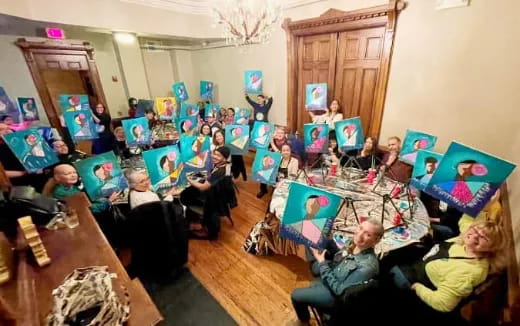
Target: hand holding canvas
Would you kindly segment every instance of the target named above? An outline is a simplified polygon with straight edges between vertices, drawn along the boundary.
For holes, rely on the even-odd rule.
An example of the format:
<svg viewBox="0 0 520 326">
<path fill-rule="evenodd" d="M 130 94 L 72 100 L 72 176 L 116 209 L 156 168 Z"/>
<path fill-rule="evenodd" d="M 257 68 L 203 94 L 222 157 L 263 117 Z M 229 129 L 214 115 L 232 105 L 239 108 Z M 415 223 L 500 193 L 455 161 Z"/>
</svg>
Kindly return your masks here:
<svg viewBox="0 0 520 326">
<path fill-rule="evenodd" d="M 318 249 L 312 248 L 310 248 L 310 250 L 312 254 L 315 258 L 318 263 L 321 263 L 325 261 L 325 255 L 327 250 L 322 250 L 321 253 Z"/>
</svg>

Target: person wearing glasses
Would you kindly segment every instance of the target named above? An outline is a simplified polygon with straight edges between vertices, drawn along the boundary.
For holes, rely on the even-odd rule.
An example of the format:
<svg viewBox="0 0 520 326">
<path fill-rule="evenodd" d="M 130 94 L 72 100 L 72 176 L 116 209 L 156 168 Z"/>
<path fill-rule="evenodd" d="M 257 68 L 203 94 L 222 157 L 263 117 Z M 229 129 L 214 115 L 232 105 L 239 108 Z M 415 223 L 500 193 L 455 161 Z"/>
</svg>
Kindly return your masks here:
<svg viewBox="0 0 520 326">
<path fill-rule="evenodd" d="M 129 196 L 128 194 L 129 200 L 130 208 L 133 209 L 141 205 L 152 202 L 156 202 L 161 201 L 161 197 L 157 193 L 152 190 L 151 185 L 150 179 L 147 173 L 143 171 L 134 170 L 129 173 L 127 177 L 129 182 L 130 189 Z M 162 200 L 172 201 L 175 188 L 173 188 L 166 192 L 163 197 Z"/>
</svg>

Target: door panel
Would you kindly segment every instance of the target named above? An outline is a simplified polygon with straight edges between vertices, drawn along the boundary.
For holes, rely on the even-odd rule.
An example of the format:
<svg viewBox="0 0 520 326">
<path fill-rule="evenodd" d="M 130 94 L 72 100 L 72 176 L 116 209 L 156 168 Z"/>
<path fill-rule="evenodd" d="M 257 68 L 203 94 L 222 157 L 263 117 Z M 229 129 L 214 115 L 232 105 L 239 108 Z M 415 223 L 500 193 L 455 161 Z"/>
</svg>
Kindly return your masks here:
<svg viewBox="0 0 520 326">
<path fill-rule="evenodd" d="M 338 54 L 336 68 L 336 81 L 334 91 L 334 96 L 340 100 L 345 118 L 360 116 L 362 121 L 364 131 L 366 135 L 377 135 L 378 130 L 372 130 L 371 127 L 374 108 L 375 91 L 378 81 L 384 37 L 385 27 L 380 27 L 376 28 L 364 29 L 339 33 L 338 40 Z"/>
<path fill-rule="evenodd" d="M 292 120 L 296 122 L 296 129 L 301 131 L 304 124 L 310 122 L 310 118 L 305 108 L 305 88 L 307 84 L 314 83 L 328 83 L 328 103 L 334 94 L 330 91 L 334 89 L 336 60 L 337 38 L 337 33 L 330 34 L 326 34 L 300 37 L 298 40 L 298 51 L 301 55 L 298 56 L 298 108 L 296 111 L 296 117 Z"/>
<path fill-rule="evenodd" d="M 68 55 L 46 54 L 35 54 L 34 57 L 39 67 L 43 69 L 52 69 L 75 70 L 89 70 L 87 59 L 85 55 Z"/>
</svg>

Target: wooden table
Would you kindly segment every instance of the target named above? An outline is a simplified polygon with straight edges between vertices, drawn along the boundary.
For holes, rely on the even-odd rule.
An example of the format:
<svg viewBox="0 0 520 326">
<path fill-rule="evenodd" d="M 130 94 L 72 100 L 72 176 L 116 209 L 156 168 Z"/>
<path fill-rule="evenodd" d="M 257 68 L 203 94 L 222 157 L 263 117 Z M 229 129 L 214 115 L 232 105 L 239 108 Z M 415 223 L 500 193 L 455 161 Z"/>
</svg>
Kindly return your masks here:
<svg viewBox="0 0 520 326">
<path fill-rule="evenodd" d="M 27 263 L 20 259 L 17 277 L 0 287 L 0 296 L 10 304 L 18 314 L 17 318 L 20 325 L 37 325 L 42 324 L 52 305 L 52 299 L 51 292 L 63 282 L 64 278 L 76 268 L 91 266 L 108 266 L 109 271 L 117 274 L 117 279 L 113 280 L 114 288 L 121 297 L 122 293 L 121 285 L 127 288 L 130 296 L 130 317 L 127 324 L 133 326 L 157 325 L 163 318 L 138 279 L 131 280 L 121 263 L 97 224 L 89 209 L 90 204 L 85 194 L 81 193 L 71 197 L 67 201 L 68 205 L 77 211 L 80 224 L 77 228 L 71 229 L 66 228 L 54 231 L 41 228 L 39 230 L 41 238 L 51 259 L 51 264 L 42 268 L 32 263 Z"/>
</svg>

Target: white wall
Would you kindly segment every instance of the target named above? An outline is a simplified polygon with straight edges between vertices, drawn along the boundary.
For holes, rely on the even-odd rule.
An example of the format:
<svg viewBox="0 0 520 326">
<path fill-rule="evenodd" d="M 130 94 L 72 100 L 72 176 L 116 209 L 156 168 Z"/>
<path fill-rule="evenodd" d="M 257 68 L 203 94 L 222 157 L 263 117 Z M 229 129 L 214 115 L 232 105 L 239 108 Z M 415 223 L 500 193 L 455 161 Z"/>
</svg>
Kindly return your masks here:
<svg viewBox="0 0 520 326">
<path fill-rule="evenodd" d="M 170 51 L 150 51 L 142 49 L 142 53 L 149 87 L 151 96 L 152 99 L 158 97 L 172 96 L 172 86 L 174 82 L 174 70 L 172 64 L 172 57 Z"/>
<path fill-rule="evenodd" d="M 35 98 L 41 125 L 48 125 L 48 120 L 28 67 L 21 50 L 14 43 L 18 37 L 16 36 L 4 35 L 0 35 L 0 86 L 4 88 L 6 92 L 17 107 L 17 97 L 31 97 Z"/>
</svg>

